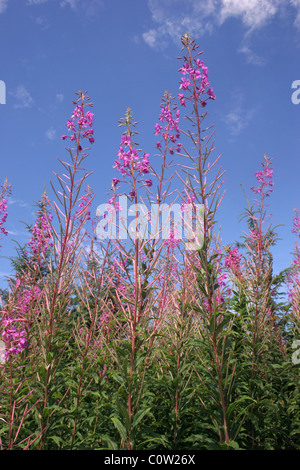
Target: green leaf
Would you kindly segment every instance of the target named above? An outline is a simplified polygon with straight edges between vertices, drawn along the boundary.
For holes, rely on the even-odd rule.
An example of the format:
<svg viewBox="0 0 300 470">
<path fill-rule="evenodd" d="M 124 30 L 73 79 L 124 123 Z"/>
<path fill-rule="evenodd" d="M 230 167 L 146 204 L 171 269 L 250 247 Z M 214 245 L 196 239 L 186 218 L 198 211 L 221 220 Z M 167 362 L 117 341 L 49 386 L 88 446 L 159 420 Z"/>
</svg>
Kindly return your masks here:
<svg viewBox="0 0 300 470">
<path fill-rule="evenodd" d="M 49 436 L 49 439 L 53 440 L 59 447 L 63 444 L 63 439 L 61 437 L 57 436 Z"/>
<path fill-rule="evenodd" d="M 137 426 L 141 421 L 144 417 L 145 415 L 150 414 L 152 415 L 151 411 L 151 407 L 150 407 L 143 410 L 139 410 L 136 414 L 133 420 L 132 426 L 133 428 L 137 427 Z"/>
<path fill-rule="evenodd" d="M 101 438 L 102 441 L 108 446 L 109 450 L 118 450 L 118 448 L 117 444 L 110 436 L 106 435 L 102 435 Z"/>
<path fill-rule="evenodd" d="M 114 425 L 118 431 L 120 435 L 121 439 L 123 439 L 125 442 L 127 439 L 127 434 L 126 429 L 117 417 L 113 417 L 112 420 L 112 421 Z"/>
</svg>

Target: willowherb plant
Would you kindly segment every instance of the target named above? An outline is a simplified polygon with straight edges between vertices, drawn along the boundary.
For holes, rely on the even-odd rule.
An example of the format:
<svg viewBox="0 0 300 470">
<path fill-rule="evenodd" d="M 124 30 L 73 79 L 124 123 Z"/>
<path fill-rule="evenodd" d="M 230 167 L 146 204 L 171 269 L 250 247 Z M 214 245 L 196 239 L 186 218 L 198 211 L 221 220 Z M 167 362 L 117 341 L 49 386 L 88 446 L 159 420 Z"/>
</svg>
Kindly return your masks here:
<svg viewBox="0 0 300 470">
<path fill-rule="evenodd" d="M 266 198 L 270 196 L 274 185 L 272 177 L 273 175 L 272 161 L 264 154 L 264 160 L 261 165 L 264 170 L 254 173 L 259 185 L 256 187 L 252 186 L 251 191 L 259 196 L 254 202 L 255 208 L 248 206 L 247 216 L 248 220 L 248 228 L 249 232 L 245 235 L 245 246 L 247 253 L 244 270 L 244 276 L 247 280 L 246 289 L 250 307 L 254 313 L 253 318 L 254 325 L 253 346 L 253 358 L 252 367 L 254 367 L 256 350 L 255 343 L 259 336 L 263 336 L 266 332 L 265 328 L 267 323 L 272 320 L 275 313 L 273 309 L 272 291 L 273 273 L 273 260 L 271 249 L 275 243 L 277 238 L 273 224 L 268 222 L 272 216 L 266 213 Z"/>
<path fill-rule="evenodd" d="M 283 275 L 274 276 L 272 249 L 278 239 L 272 222 L 269 222 L 271 215 L 267 213 L 267 207 L 266 200 L 274 190 L 272 160 L 264 155 L 261 171 L 257 171 L 255 175 L 258 185 L 250 187 L 255 196 L 254 204 L 251 206 L 248 200 L 248 207 L 243 217 L 247 219 L 247 231 L 243 238 L 243 243 L 237 243 L 236 248 L 227 248 L 225 264 L 229 272 L 233 286 L 233 293 L 231 306 L 236 317 L 234 324 L 234 354 L 242 358 L 243 369 L 237 368 L 236 395 L 238 404 L 240 400 L 244 400 L 245 408 L 239 416 L 241 422 L 249 431 L 250 445 L 254 448 L 265 432 L 265 439 L 275 439 L 275 435 L 270 437 L 263 424 L 264 416 L 269 405 L 267 396 L 272 396 L 276 387 L 281 386 L 282 372 L 279 373 L 280 367 L 276 362 L 280 358 L 283 364 L 287 359 L 286 345 L 284 340 L 285 332 L 281 325 L 282 317 L 281 304 L 276 301 L 278 287 L 282 284 L 284 279 Z"/>
<path fill-rule="evenodd" d="M 161 122 L 165 122 L 164 147 L 158 145 L 162 153 L 161 167 L 158 174 L 150 165 L 149 154 L 139 149 L 134 139 L 137 133 L 134 129 L 137 123 L 133 121 L 131 111 L 127 110 L 124 118 L 119 122 L 126 129 L 121 139 L 121 146 L 114 166 L 121 175 L 122 181 L 118 178 L 114 178 L 112 184 L 113 195 L 108 201 L 120 215 L 122 210 L 117 201 L 122 183 L 129 185 L 125 194 L 133 203 L 133 211 L 136 221 L 127 233 L 129 241 L 116 240 L 110 241 L 114 247 L 111 255 L 116 254 L 106 275 L 107 282 L 114 313 L 119 312 L 118 316 L 114 315 L 114 321 L 119 325 L 114 351 L 126 331 L 128 346 L 128 354 L 116 358 L 113 352 L 113 358 L 124 384 L 118 398 L 119 407 L 112 417 L 112 421 L 120 434 L 122 447 L 135 448 L 137 426 L 141 419 L 149 414 L 151 408 L 146 404 L 140 405 L 141 397 L 144 392 L 144 377 L 156 334 L 162 323 L 166 310 L 167 286 L 171 271 L 169 262 L 171 237 L 166 242 L 159 237 L 161 229 L 153 222 L 150 240 L 141 237 L 137 221 L 139 216 L 137 204 L 145 199 L 145 189 L 147 199 L 160 205 L 166 200 L 169 192 L 164 190 L 164 173 L 168 167 L 167 156 L 171 129 L 173 131 L 175 125 L 169 107 L 170 100 L 169 95 L 164 95 L 160 118 Z M 152 192 L 154 178 L 157 182 L 157 194 Z M 155 129 L 156 135 L 163 129 L 156 124 Z M 163 261 L 163 253 L 167 256 Z M 125 230 L 120 225 L 119 229 Z"/>
<path fill-rule="evenodd" d="M 1 234 L 7 236 L 7 231 L 4 226 L 8 216 L 7 205 L 7 197 L 10 195 L 11 191 L 11 186 L 9 183 L 7 178 L 6 178 L 4 183 L 1 187 L 0 200 L 0 230 Z"/>
<path fill-rule="evenodd" d="M 292 307 L 292 312 L 295 319 L 299 320 L 300 314 L 300 248 L 298 240 L 300 236 L 300 214 L 299 210 L 295 209 L 295 214 L 293 220 L 293 227 L 292 232 L 296 235 L 297 239 L 295 243 L 292 265 L 287 279 L 288 287 L 288 291 L 289 297 Z"/>
<path fill-rule="evenodd" d="M 186 52 L 183 58 L 184 64 L 179 70 L 183 76 L 180 83 L 180 87 L 183 92 L 179 94 L 179 99 L 182 106 L 191 105 L 191 114 L 186 116 L 188 128 L 180 131 L 190 143 L 191 150 L 181 139 L 182 148 L 180 156 L 186 160 L 186 164 L 180 163 L 181 170 L 185 175 L 185 179 L 181 177 L 189 201 L 198 202 L 203 206 L 203 216 L 202 247 L 198 241 L 199 248 L 195 256 L 190 258 L 190 264 L 196 273 L 197 288 L 190 307 L 194 312 L 198 312 L 198 317 L 196 325 L 200 340 L 198 344 L 199 358 L 203 357 L 202 367 L 210 368 L 214 385 L 210 390 L 212 383 L 207 385 L 219 410 L 220 416 L 216 419 L 211 416 L 221 442 L 229 443 L 230 437 L 227 408 L 227 398 L 230 392 L 230 380 L 225 379 L 228 375 L 228 359 L 224 353 L 224 339 L 230 331 L 230 320 L 223 297 L 220 292 L 224 278 L 222 274 L 219 238 L 214 236 L 215 214 L 222 200 L 219 191 L 223 183 L 222 178 L 224 173 L 219 169 L 214 175 L 214 170 L 220 157 L 211 161 L 211 155 L 214 148 L 212 140 L 213 132 L 209 134 L 210 127 L 202 127 L 207 114 L 206 107 L 209 100 L 215 100 L 215 96 L 208 80 L 208 69 L 203 60 L 198 57 L 203 53 L 197 52 L 198 46 L 187 34 L 182 37 L 183 48 Z M 207 406 L 202 397 L 199 397 L 200 402 Z M 201 373 L 198 369 L 197 373 L 201 381 Z M 211 359 L 207 364 L 207 354 Z"/>
<path fill-rule="evenodd" d="M 265 156 L 261 170 L 255 173 L 257 184 L 251 188 L 256 200 L 246 209 L 247 231 L 242 241 L 222 248 L 216 218 L 223 196 L 222 188 L 224 172 L 219 167 L 220 156 L 214 158 L 213 126 L 206 126 L 208 104 L 217 99 L 209 81 L 208 69 L 194 40 L 186 34 L 182 37 L 183 53 L 179 70 L 179 91 L 173 96 L 168 90 L 164 93 L 153 129 L 154 154 L 139 147 L 137 125 L 129 108 L 119 123 L 122 133 L 113 166 L 116 172 L 111 183 L 108 201 L 92 216 L 93 190 L 85 183 L 90 173 L 82 166 L 88 155 L 86 146 L 94 143 L 94 118 L 89 97 L 80 91 L 62 141 L 70 145 L 68 159 L 59 159 L 63 173 L 55 172 L 56 182 L 50 182 L 55 198 L 51 200 L 45 190 L 37 205 L 36 222 L 29 228 L 30 239 L 13 262 L 15 272 L 0 311 L 0 335 L 5 347 L 5 361 L 0 362 L 0 449 L 101 449 L 154 450 L 298 448 L 299 380 L 297 364 L 291 364 L 289 344 L 297 331 L 299 312 L 299 251 L 296 245 L 293 264 L 287 277 L 290 303 L 279 302 L 278 297 L 285 273 L 274 276 L 272 250 L 277 235 L 266 211 L 266 201 L 273 190 L 273 162 Z M 0 227 L 2 231 L 7 215 L 7 195 L 10 187 L 7 183 L 2 189 L 0 201 Z M 299 233 L 299 215 L 296 211 L 293 232 Z M 134 220 L 127 226 L 127 210 Z"/>
</svg>

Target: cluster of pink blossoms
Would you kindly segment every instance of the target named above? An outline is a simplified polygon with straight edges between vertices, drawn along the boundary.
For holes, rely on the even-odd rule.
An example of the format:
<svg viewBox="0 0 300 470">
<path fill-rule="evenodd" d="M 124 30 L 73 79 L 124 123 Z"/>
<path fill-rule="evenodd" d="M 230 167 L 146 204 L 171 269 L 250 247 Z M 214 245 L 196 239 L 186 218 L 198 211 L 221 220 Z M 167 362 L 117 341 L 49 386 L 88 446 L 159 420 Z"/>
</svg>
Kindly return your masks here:
<svg viewBox="0 0 300 470">
<path fill-rule="evenodd" d="M 32 236 L 28 244 L 29 248 L 30 248 L 33 255 L 41 254 L 45 254 L 50 247 L 53 247 L 53 243 L 51 242 L 52 238 L 50 225 L 49 224 L 49 220 L 51 221 L 53 217 L 51 214 L 46 215 L 40 212 L 37 214 L 37 219 L 32 229 Z M 28 254 L 28 251 L 25 251 L 25 254 Z"/>
<path fill-rule="evenodd" d="M 24 349 L 27 345 L 26 334 L 26 330 L 18 330 L 15 325 L 13 325 L 14 320 L 10 317 L 2 320 L 2 325 L 4 326 L 4 330 L 2 334 L 2 337 L 6 345 L 5 354 L 5 360 L 9 360 L 10 356 L 16 355 Z"/>
<path fill-rule="evenodd" d="M 95 142 L 94 136 L 93 123 L 94 114 L 89 111 L 84 112 L 84 107 L 80 104 L 76 106 L 71 117 L 67 122 L 67 126 L 69 131 L 75 132 L 70 136 L 70 140 L 73 141 L 77 139 L 77 135 L 78 129 L 83 129 L 81 136 L 83 138 L 87 138 L 91 144 Z M 69 137 L 66 135 L 61 135 L 62 139 L 65 140 Z"/>
<path fill-rule="evenodd" d="M 296 242 L 293 257 L 291 269 L 288 275 L 287 280 L 288 292 L 289 300 L 292 306 L 292 309 L 295 314 L 299 314 L 300 304 L 300 246 L 297 240 Z M 295 215 L 293 221 L 293 227 L 292 232 L 300 237 L 300 212 L 297 210 L 295 210 Z"/>
<path fill-rule="evenodd" d="M 17 309 L 13 312 L 17 315 L 20 315 L 21 312 L 24 317 L 25 317 L 29 310 L 32 306 L 34 302 L 40 298 L 42 292 L 39 286 L 36 285 L 31 288 L 24 288 L 18 297 L 15 307 Z M 20 282 L 17 278 L 17 281 L 16 286 L 21 283 Z M 35 312 L 38 316 L 39 312 L 40 311 L 36 310 Z"/>
<path fill-rule="evenodd" d="M 0 195 L 0 231 L 3 235 L 7 236 L 8 232 L 6 230 L 3 225 L 6 222 L 8 214 L 7 209 L 7 201 L 6 197 L 10 194 L 10 186 L 7 180 L 7 178 L 3 186 L 2 184 Z"/>
<path fill-rule="evenodd" d="M 148 153 L 144 152 L 142 158 L 139 154 L 139 150 L 133 147 L 133 143 L 129 134 L 121 135 L 121 144 L 119 148 L 118 156 L 118 160 L 115 160 L 113 168 L 115 168 L 124 178 L 133 176 L 138 178 L 138 179 L 146 175 L 150 172 L 149 155 Z M 115 202 L 115 196 L 114 196 L 108 200 L 108 203 L 114 205 L 116 210 L 119 211 L 118 203 Z M 146 186 L 151 187 L 153 183 L 151 179 L 142 179 L 142 181 Z M 115 187 L 119 184 L 120 180 L 117 178 L 113 178 L 112 182 L 112 186 Z M 133 188 L 129 193 L 130 198 L 136 196 L 135 190 Z"/>
<path fill-rule="evenodd" d="M 215 254 L 219 254 L 217 270 L 217 276 L 218 292 L 216 292 L 216 302 L 220 305 L 224 303 L 225 301 L 225 295 L 230 296 L 231 292 L 231 289 L 227 288 L 226 289 L 227 281 L 227 273 L 223 271 L 223 267 L 221 264 L 221 260 L 222 254 L 220 249 L 218 249 Z"/>
<path fill-rule="evenodd" d="M 170 230 L 169 237 L 164 241 L 164 245 L 167 246 L 170 251 L 180 248 L 180 245 L 181 239 L 177 237 L 176 229 L 171 228 Z"/>
<path fill-rule="evenodd" d="M 293 312 L 297 315 L 299 315 L 300 305 L 300 250 L 299 245 L 296 245 L 295 253 L 294 254 L 294 258 L 292 262 L 291 270 L 288 275 L 287 279 L 288 293 L 288 297 L 291 304 Z"/>
<path fill-rule="evenodd" d="M 293 219 L 293 226 L 292 233 L 297 234 L 300 236 L 300 212 L 298 211 L 296 211 L 296 214 Z"/>
<path fill-rule="evenodd" d="M 255 194 L 257 193 L 261 193 L 263 192 L 263 188 L 267 186 L 272 187 L 273 187 L 274 184 L 272 179 L 273 175 L 273 170 L 269 165 L 268 161 L 262 163 L 263 169 L 262 171 L 258 171 L 254 174 L 257 180 L 260 184 L 260 186 L 256 188 L 252 185 L 251 189 Z M 273 193 L 273 189 L 270 189 L 264 193 L 268 197 L 272 191 Z"/>
<path fill-rule="evenodd" d="M 16 355 L 26 347 L 28 343 L 26 338 L 27 334 L 25 329 L 19 328 L 21 323 L 27 322 L 26 318 L 28 313 L 33 307 L 36 301 L 38 301 L 42 293 L 41 289 L 36 285 L 31 288 L 21 288 L 21 281 L 17 277 L 16 282 L 15 289 L 20 289 L 20 292 L 15 302 L 13 312 L 12 310 L 13 318 L 10 315 L 2 319 L 1 326 L 5 328 L 2 333 L 2 337 L 6 345 L 6 354 L 5 359 L 8 360 L 11 356 Z M 39 314 L 39 310 L 37 309 L 33 312 L 37 315 Z"/>
<path fill-rule="evenodd" d="M 193 87 L 196 98 L 200 100 L 202 107 L 204 107 L 207 105 L 207 99 L 209 99 L 215 100 L 216 98 L 213 91 L 208 79 L 208 69 L 204 62 L 198 58 L 197 59 L 193 59 L 194 63 L 192 68 L 191 64 L 187 61 L 185 61 L 183 66 L 179 70 L 183 76 L 180 82 L 180 87 L 183 91 L 190 90 L 191 87 Z M 186 106 L 185 101 L 186 99 L 183 93 L 177 94 L 181 105 Z M 209 96 L 206 100 L 201 98 L 205 93 Z"/>
<path fill-rule="evenodd" d="M 219 249 L 213 254 L 215 255 L 219 255 L 217 267 L 216 271 L 217 273 L 217 281 L 218 287 L 216 291 L 215 292 L 215 297 L 216 303 L 220 306 L 224 303 L 226 299 L 226 295 L 230 297 L 231 291 L 229 288 L 226 288 L 227 273 L 223 271 L 223 268 L 221 264 L 221 252 Z M 203 299 L 203 304 L 208 311 L 209 308 L 209 304 L 207 299 Z M 199 269 L 201 269 L 201 264 L 199 264 Z"/>
<path fill-rule="evenodd" d="M 4 197 L 0 202 L 0 229 L 2 233 L 6 236 L 7 236 L 7 232 L 3 225 L 6 221 L 8 215 L 7 208 L 7 201 Z"/>
<path fill-rule="evenodd" d="M 80 200 L 76 214 L 77 218 L 79 218 L 80 222 L 82 222 L 85 216 L 87 218 L 84 220 L 91 220 L 91 216 L 90 207 L 92 202 L 93 196 L 92 192 L 91 192 L 88 188 L 82 196 L 81 196 Z"/>
<path fill-rule="evenodd" d="M 159 121 L 166 124 L 164 127 L 158 123 L 155 124 L 155 135 L 161 134 L 162 138 L 166 145 L 171 144 L 170 150 L 169 151 L 171 155 L 175 154 L 173 149 L 176 145 L 176 151 L 180 152 L 181 148 L 181 144 L 177 141 L 180 137 L 179 122 L 180 113 L 178 109 L 174 106 L 172 111 L 168 102 L 166 105 L 165 102 L 163 102 L 161 106 L 161 110 L 159 118 Z M 160 149 L 161 147 L 161 140 L 155 145 Z M 164 96 L 164 101 L 167 99 Z"/>
<path fill-rule="evenodd" d="M 120 172 L 123 177 L 131 176 L 131 171 L 137 171 L 139 175 L 143 175 L 148 174 L 150 170 L 149 161 L 149 154 L 144 152 L 143 156 L 141 159 L 136 148 L 132 147 L 132 144 L 130 135 L 122 135 L 121 139 L 121 143 L 118 154 L 119 159 L 115 161 L 114 167 Z M 114 177 L 113 182 L 114 186 L 120 181 Z M 126 152 L 125 150 L 127 146 L 128 150 Z M 122 147 L 125 146 L 125 149 Z"/>
<path fill-rule="evenodd" d="M 99 320 L 98 324 L 99 330 L 100 328 L 103 332 L 107 332 L 109 331 L 108 324 L 111 320 L 111 314 L 108 310 L 104 310 L 106 311 L 103 311 L 102 315 Z"/>
<path fill-rule="evenodd" d="M 225 287 L 226 285 L 227 274 L 226 273 L 222 271 L 221 267 L 218 268 L 218 273 L 217 282 L 220 288 L 221 287 Z"/>
<path fill-rule="evenodd" d="M 238 248 L 236 247 L 229 251 L 225 257 L 224 264 L 227 269 L 231 269 L 234 273 L 235 275 L 239 276 L 240 272 L 240 266 L 242 255 L 238 252 Z"/>
<path fill-rule="evenodd" d="M 193 204 L 195 200 L 196 202 L 196 198 L 195 194 L 190 194 L 192 195 L 187 195 L 187 201 L 182 203 L 181 206 L 181 211 L 184 212 L 185 212 L 186 208 L 185 206 L 191 204 Z"/>
<path fill-rule="evenodd" d="M 258 231 L 254 229 L 250 229 L 250 232 L 247 237 L 247 245 L 250 249 L 254 250 L 253 249 L 258 246 L 261 236 L 259 232 L 260 231 Z"/>
</svg>

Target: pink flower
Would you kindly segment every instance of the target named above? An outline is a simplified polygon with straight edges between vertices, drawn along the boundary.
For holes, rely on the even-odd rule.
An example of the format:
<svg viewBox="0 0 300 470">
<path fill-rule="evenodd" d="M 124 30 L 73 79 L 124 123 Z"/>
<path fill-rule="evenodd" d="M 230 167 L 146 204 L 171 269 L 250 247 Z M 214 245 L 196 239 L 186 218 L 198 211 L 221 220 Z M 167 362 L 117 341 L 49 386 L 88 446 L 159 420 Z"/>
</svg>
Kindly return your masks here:
<svg viewBox="0 0 300 470">
<path fill-rule="evenodd" d="M 10 186 L 7 181 L 6 181 L 2 187 L 1 186 L 0 199 L 0 231 L 7 237 L 8 233 L 4 227 L 3 225 L 6 221 L 8 216 L 7 207 L 7 200 L 4 196 L 5 194 L 8 195 L 10 194 Z"/>
<path fill-rule="evenodd" d="M 93 135 L 93 131 L 94 132 L 91 128 L 93 124 L 93 120 L 94 114 L 88 111 L 84 114 L 84 108 L 82 105 L 78 104 L 75 108 L 71 117 L 67 122 L 67 128 L 71 131 L 73 131 L 73 135 L 69 138 L 73 141 L 76 140 L 77 131 L 81 128 L 86 129 L 82 134 L 82 138 L 87 138 L 91 144 L 95 142 Z M 63 134 L 61 137 L 64 140 L 68 138 L 68 136 Z M 86 128 L 90 127 L 90 129 Z"/>
<path fill-rule="evenodd" d="M 180 246 L 180 239 L 176 238 L 176 237 L 175 233 L 173 229 L 170 230 L 169 238 L 165 240 L 164 245 L 170 248 L 170 249 L 179 248 Z"/>
<path fill-rule="evenodd" d="M 93 197 L 92 191 L 90 189 L 86 189 L 84 194 L 81 196 L 80 201 L 78 206 L 79 206 L 78 210 L 76 212 L 76 218 L 80 220 L 81 224 L 82 223 L 86 220 L 90 220 L 91 219 L 90 215 L 91 215 L 89 208 L 90 209 L 91 204 Z"/>
<path fill-rule="evenodd" d="M 185 62 L 182 68 L 179 69 L 183 75 L 189 74 L 192 69 L 189 67 L 189 63 L 187 62 Z"/>
<path fill-rule="evenodd" d="M 179 95 L 178 93 L 178 98 L 180 102 L 181 106 L 186 106 L 185 101 L 184 95 L 180 93 Z"/>
<path fill-rule="evenodd" d="M 190 85 L 193 85 L 194 90 L 191 91 L 191 95 L 197 98 L 200 102 L 202 107 L 205 107 L 207 98 L 205 99 L 201 99 L 201 95 L 207 93 L 209 99 L 215 100 L 216 98 L 208 80 L 208 69 L 204 62 L 198 58 L 195 60 L 193 60 L 193 64 L 186 61 L 183 66 L 183 67 L 179 69 L 183 76 L 181 79 L 179 88 L 183 90 L 189 90 Z M 178 97 L 181 105 L 185 107 L 185 98 L 184 94 L 179 94 Z"/>
<path fill-rule="evenodd" d="M 179 88 L 185 90 L 187 90 L 191 85 L 191 84 L 190 80 L 183 77 L 181 79 L 181 83 Z"/>
<path fill-rule="evenodd" d="M 231 269 L 236 276 L 240 278 L 241 277 L 241 273 L 240 266 L 242 255 L 238 252 L 238 248 L 236 247 L 231 250 L 230 249 L 228 253 L 225 257 L 224 264 L 227 269 Z"/>
<path fill-rule="evenodd" d="M 269 196 L 272 191 L 273 193 L 273 189 L 268 189 L 268 190 L 264 192 L 263 189 L 268 186 L 272 188 L 274 184 L 272 179 L 273 175 L 273 170 L 270 166 L 270 160 L 265 157 L 265 161 L 262 164 L 263 170 L 255 172 L 255 176 L 260 185 L 261 186 L 257 187 L 252 186 L 251 189 L 255 194 L 259 193 L 263 193 L 265 197 L 266 196 Z"/>
<path fill-rule="evenodd" d="M 297 234 L 297 232 L 300 236 L 300 216 L 299 211 L 296 211 L 296 214 L 293 219 L 293 226 L 292 233 Z"/>
<path fill-rule="evenodd" d="M 121 145 L 129 146 L 131 143 L 131 139 L 130 135 L 122 135 L 121 138 Z"/>
<path fill-rule="evenodd" d="M 162 128 L 162 126 L 157 123 L 155 125 L 155 135 L 159 134 Z"/>
<path fill-rule="evenodd" d="M 198 70 L 191 69 L 190 73 L 190 77 L 194 80 L 198 80 L 201 76 L 201 72 Z"/>
<path fill-rule="evenodd" d="M 210 99 L 211 99 L 215 100 L 216 98 L 213 92 L 213 89 L 211 88 L 210 87 L 207 91 L 208 94 Z"/>
</svg>

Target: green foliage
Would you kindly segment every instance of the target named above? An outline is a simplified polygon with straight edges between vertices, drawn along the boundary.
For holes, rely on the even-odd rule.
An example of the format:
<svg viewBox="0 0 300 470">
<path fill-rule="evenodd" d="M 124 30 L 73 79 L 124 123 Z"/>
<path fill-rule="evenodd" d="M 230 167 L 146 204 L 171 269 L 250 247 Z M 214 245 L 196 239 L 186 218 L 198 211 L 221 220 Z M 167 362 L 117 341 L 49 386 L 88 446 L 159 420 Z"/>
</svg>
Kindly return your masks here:
<svg viewBox="0 0 300 470">
<path fill-rule="evenodd" d="M 276 241 L 276 234 L 271 226 L 263 233 L 264 212 L 263 197 L 257 210 L 248 205 L 246 213 L 250 233 L 238 247 L 244 250 L 243 261 L 236 255 L 235 265 L 224 268 L 223 259 L 229 248 L 222 251 L 219 238 L 214 235 L 215 215 L 219 202 L 220 172 L 209 182 L 210 171 L 216 166 L 208 160 L 214 144 L 202 151 L 201 145 L 211 140 L 202 136 L 203 104 L 194 85 L 190 98 L 193 109 L 188 121 L 193 131 L 188 129 L 182 134 L 192 141 L 191 150 L 182 148 L 196 173 L 185 178 L 184 191 L 203 203 L 204 231 L 200 235 L 201 248 L 182 253 L 171 238 L 163 241 L 155 237 L 145 242 L 138 239 L 127 244 L 94 248 L 94 233 L 88 247 L 84 224 L 89 218 L 89 204 L 78 196 L 87 174 L 77 180 L 81 162 L 85 159 L 80 142 L 80 131 L 74 138 L 77 142 L 75 155 L 70 151 L 72 164 L 61 161 L 67 182 L 58 177 L 62 192 L 55 192 L 61 208 L 54 204 L 59 227 L 56 232 L 51 224 L 52 243 L 46 246 L 41 242 L 36 253 L 20 248 L 13 262 L 15 273 L 8 291 L 0 291 L 3 298 L 1 313 L 8 324 L 0 323 L 0 334 L 8 335 L 8 326 L 19 340 L 18 332 L 9 320 L 25 324 L 27 344 L 0 365 L 0 449 L 61 450 L 144 450 L 255 450 L 300 450 L 299 364 L 292 361 L 295 339 L 299 339 L 299 312 L 285 300 L 281 292 L 288 270 L 274 276 L 271 249 Z M 163 174 L 167 167 L 165 159 L 170 150 L 166 141 L 161 174 L 156 174 L 160 189 L 155 201 L 164 200 Z M 187 34 L 181 39 L 187 50 L 186 62 L 192 67 L 196 62 L 191 56 L 197 47 Z M 136 127 L 129 109 L 121 124 L 132 138 L 136 133 L 130 126 Z M 170 110 L 170 96 L 166 91 L 163 106 Z M 78 102 L 84 104 L 86 97 L 81 91 Z M 224 284 L 224 272 L 229 276 Z M 80 200 L 79 211 L 75 204 Z"/>
</svg>

